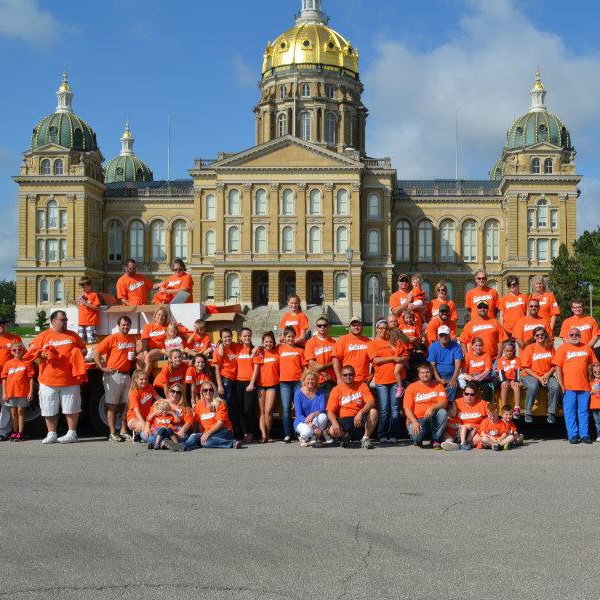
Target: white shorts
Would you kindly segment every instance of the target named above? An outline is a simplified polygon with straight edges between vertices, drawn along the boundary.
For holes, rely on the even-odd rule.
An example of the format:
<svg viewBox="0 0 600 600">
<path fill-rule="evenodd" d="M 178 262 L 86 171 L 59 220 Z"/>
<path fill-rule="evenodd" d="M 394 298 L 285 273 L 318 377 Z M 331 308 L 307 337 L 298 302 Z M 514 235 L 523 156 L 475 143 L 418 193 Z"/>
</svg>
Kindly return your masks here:
<svg viewBox="0 0 600 600">
<path fill-rule="evenodd" d="M 81 397 L 79 385 L 67 386 L 49 386 L 39 383 L 39 403 L 42 417 L 51 417 L 57 415 L 61 409 L 64 414 L 75 414 L 81 412 Z"/>
<path fill-rule="evenodd" d="M 131 385 L 131 379 L 129 375 L 130 374 L 117 372 L 116 373 L 110 374 L 104 373 L 102 379 L 105 392 L 105 403 L 113 405 L 123 404 L 127 403 Z"/>
</svg>

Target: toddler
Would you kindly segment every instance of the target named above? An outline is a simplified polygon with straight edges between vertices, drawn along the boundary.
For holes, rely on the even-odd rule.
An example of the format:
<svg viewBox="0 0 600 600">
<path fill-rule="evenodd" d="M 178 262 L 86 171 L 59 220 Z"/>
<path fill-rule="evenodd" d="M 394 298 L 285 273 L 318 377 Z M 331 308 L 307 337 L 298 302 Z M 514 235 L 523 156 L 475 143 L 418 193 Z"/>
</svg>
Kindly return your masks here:
<svg viewBox="0 0 600 600">
<path fill-rule="evenodd" d="M 513 419 L 518 420 L 521 414 L 520 403 L 521 384 L 520 383 L 520 358 L 515 356 L 515 342 L 509 341 L 504 344 L 502 356 L 498 362 L 498 372 L 501 383 L 501 404 L 506 406 L 509 390 L 513 389 L 514 405 Z"/>
<path fill-rule="evenodd" d="M 498 406 L 494 403 L 489 403 L 487 407 L 487 417 L 481 423 L 479 427 L 479 435 L 480 437 L 479 448 L 490 448 L 496 451 L 502 450 L 505 445 L 515 438 L 507 432 L 506 423 L 499 416 Z"/>
<path fill-rule="evenodd" d="M 172 350 L 178 350 L 184 352 L 186 346 L 184 341 L 180 335 L 177 323 L 171 322 L 167 325 L 166 334 L 166 338 L 164 342 L 165 353 L 169 355 Z"/>
<path fill-rule="evenodd" d="M 174 432 L 175 415 L 171 409 L 168 401 L 164 400 L 160 400 L 155 403 L 150 414 L 147 419 L 148 426 L 152 435 L 156 436 L 153 444 L 151 440 L 148 445 L 148 449 L 159 449 L 163 440 L 168 439 L 179 449 L 180 445 L 178 436 Z"/>
<path fill-rule="evenodd" d="M 11 409 L 12 424 L 13 432 L 9 439 L 18 442 L 23 440 L 26 411 L 33 397 L 34 386 L 33 381 L 35 373 L 31 363 L 25 363 L 22 359 L 26 349 L 21 342 L 14 342 L 10 350 L 13 357 L 6 362 L 1 372 L 2 384 L 2 395 L 5 407 Z"/>
<path fill-rule="evenodd" d="M 507 404 L 503 405 L 501 410 L 502 420 L 505 425 L 507 436 L 504 440 L 504 449 L 507 450 L 511 447 L 523 445 L 524 438 L 523 434 L 519 434 L 516 426 L 513 421 L 514 416 L 511 407 Z"/>
</svg>

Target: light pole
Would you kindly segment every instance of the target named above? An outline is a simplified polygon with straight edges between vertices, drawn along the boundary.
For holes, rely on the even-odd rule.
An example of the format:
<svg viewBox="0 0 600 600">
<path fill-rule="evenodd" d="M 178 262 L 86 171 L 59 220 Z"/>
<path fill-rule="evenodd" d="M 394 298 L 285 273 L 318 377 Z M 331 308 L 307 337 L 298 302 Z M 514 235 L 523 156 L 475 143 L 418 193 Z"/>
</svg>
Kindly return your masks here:
<svg viewBox="0 0 600 600">
<path fill-rule="evenodd" d="M 349 314 L 348 318 L 349 322 L 353 315 L 353 308 L 352 285 L 352 277 L 351 268 L 353 257 L 353 249 L 349 247 L 346 250 L 346 255 L 348 262 L 348 296 Z"/>
<path fill-rule="evenodd" d="M 376 289 L 377 281 L 376 277 L 372 277 L 371 282 L 372 309 L 372 338 L 375 339 L 375 333 L 376 311 L 376 302 L 377 298 Z"/>
<path fill-rule="evenodd" d="M 579 284 L 583 286 L 586 285 L 588 286 L 589 298 L 589 304 L 590 316 L 593 316 L 593 283 L 589 281 L 583 281 Z"/>
</svg>

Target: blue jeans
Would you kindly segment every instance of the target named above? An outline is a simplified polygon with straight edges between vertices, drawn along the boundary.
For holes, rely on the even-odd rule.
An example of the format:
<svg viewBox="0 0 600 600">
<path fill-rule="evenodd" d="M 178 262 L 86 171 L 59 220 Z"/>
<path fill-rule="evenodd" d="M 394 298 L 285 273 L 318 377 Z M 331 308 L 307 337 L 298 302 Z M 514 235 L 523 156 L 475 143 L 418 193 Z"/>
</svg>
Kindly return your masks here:
<svg viewBox="0 0 600 600">
<path fill-rule="evenodd" d="M 433 442 L 441 442 L 447 422 L 448 416 L 446 409 L 442 408 L 435 411 L 431 417 L 417 419 L 421 427 L 420 431 L 417 435 L 413 435 L 412 428 L 412 423 L 408 421 L 408 432 L 413 442 L 418 443 L 422 442 L 426 437 L 430 437 Z"/>
<path fill-rule="evenodd" d="M 169 438 L 173 436 L 174 432 L 172 428 L 161 427 L 155 432 L 150 434 L 147 441 L 155 446 L 158 435 L 164 440 Z"/>
<path fill-rule="evenodd" d="M 581 391 L 567 390 L 563 397 L 563 407 L 566 427 L 569 440 L 577 436 L 582 437 L 589 437 L 589 411 L 590 391 Z"/>
<path fill-rule="evenodd" d="M 203 434 L 202 432 L 190 435 L 184 443 L 186 449 L 191 450 L 201 447 L 208 448 L 233 448 L 235 440 L 233 433 L 223 426 L 222 428 L 213 433 L 204 444 L 201 444 L 200 440 Z"/>
<path fill-rule="evenodd" d="M 445 389 L 447 397 L 448 403 L 453 403 L 456 398 L 458 387 L 458 380 L 456 385 L 452 387 L 449 382 L 446 384 Z M 449 375 L 442 375 L 442 377 L 450 382 L 452 377 L 453 373 Z"/>
<path fill-rule="evenodd" d="M 595 409 L 597 410 L 592 410 L 592 414 L 594 421 L 596 429 L 596 437 L 600 439 L 600 410 Z"/>
<path fill-rule="evenodd" d="M 525 414 L 532 415 L 533 407 L 539 391 L 541 384 L 536 378 L 529 375 L 524 375 L 522 381 L 526 386 Z M 558 405 L 558 400 L 560 393 L 560 387 L 555 376 L 551 376 L 548 380 L 547 391 L 548 389 L 548 414 L 556 414 Z"/>
<path fill-rule="evenodd" d="M 397 388 L 397 383 L 392 384 L 376 384 L 376 387 L 379 399 L 379 407 L 378 438 L 398 437 L 399 433 L 399 400 L 396 396 Z"/>
<path fill-rule="evenodd" d="M 292 404 L 295 392 L 300 386 L 300 382 L 290 381 L 281 381 L 279 385 L 281 402 L 282 405 L 284 434 L 286 436 L 292 436 L 293 432 L 291 413 Z"/>
</svg>

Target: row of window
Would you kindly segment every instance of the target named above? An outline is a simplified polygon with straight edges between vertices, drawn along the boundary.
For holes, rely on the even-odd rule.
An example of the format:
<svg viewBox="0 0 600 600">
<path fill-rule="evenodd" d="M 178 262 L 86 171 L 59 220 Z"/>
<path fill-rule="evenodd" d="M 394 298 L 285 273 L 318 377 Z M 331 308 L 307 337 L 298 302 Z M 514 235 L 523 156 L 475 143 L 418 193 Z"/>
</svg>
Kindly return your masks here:
<svg viewBox="0 0 600 600">
<path fill-rule="evenodd" d="M 45 209 L 41 209 L 37 210 L 36 219 L 36 223 L 37 229 L 52 228 L 57 228 L 64 229 L 67 225 L 67 210 L 63 209 L 59 210 L 57 201 L 49 200 Z"/>
<path fill-rule="evenodd" d="M 557 257 L 559 249 L 559 241 L 557 238 L 547 239 L 542 238 L 534 239 L 530 238 L 528 241 L 528 260 L 536 260 L 540 262 L 548 261 Z"/>
<path fill-rule="evenodd" d="M 311 89 L 311 85 L 308 83 L 304 83 L 300 85 L 300 96 L 306 98 L 312 95 Z M 333 99 L 335 94 L 335 87 L 332 85 L 326 85 L 325 89 L 325 93 L 327 98 Z M 279 98 L 284 99 L 288 97 L 289 93 L 288 89 L 282 85 L 279 89 Z"/>
<path fill-rule="evenodd" d="M 543 166 L 543 170 L 544 174 L 553 174 L 553 161 L 550 157 L 544 160 Z M 531 165 L 532 173 L 537 174 L 541 174 L 541 162 L 539 158 L 533 158 L 531 161 Z"/>
<path fill-rule="evenodd" d="M 64 294 L 63 281 L 59 278 L 54 279 L 51 285 L 47 278 L 41 278 L 38 283 L 38 295 L 40 303 L 46 303 L 50 302 L 55 303 L 63 302 Z"/>
<path fill-rule="evenodd" d="M 55 159 L 52 166 L 50 159 L 43 159 L 40 163 L 40 173 L 43 175 L 49 175 L 52 173 L 55 175 L 62 175 L 64 172 L 64 164 L 62 159 Z"/>
<path fill-rule="evenodd" d="M 67 244 L 66 239 L 37 239 L 36 246 L 36 260 L 53 262 L 66 259 L 66 248 Z"/>
<path fill-rule="evenodd" d="M 553 209 L 549 210 L 547 200 L 542 199 L 537 202 L 536 208 L 530 208 L 527 212 L 527 226 L 529 231 L 535 227 L 540 228 L 547 228 L 549 224 L 548 217 L 550 214 L 550 227 L 553 229 L 558 226 L 558 209 Z"/>
<path fill-rule="evenodd" d="M 326 112 L 325 117 L 324 140 L 327 144 L 332 145 L 337 144 L 337 135 L 338 119 L 336 114 L 331 112 Z M 301 111 L 298 118 L 299 134 L 300 139 L 307 141 L 312 141 L 312 117 L 310 112 L 306 111 Z M 282 137 L 290 133 L 288 126 L 288 116 L 284 111 L 277 116 L 277 129 L 278 137 Z"/>
</svg>

